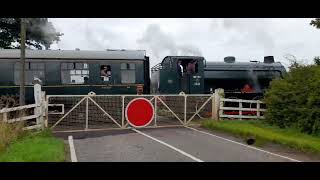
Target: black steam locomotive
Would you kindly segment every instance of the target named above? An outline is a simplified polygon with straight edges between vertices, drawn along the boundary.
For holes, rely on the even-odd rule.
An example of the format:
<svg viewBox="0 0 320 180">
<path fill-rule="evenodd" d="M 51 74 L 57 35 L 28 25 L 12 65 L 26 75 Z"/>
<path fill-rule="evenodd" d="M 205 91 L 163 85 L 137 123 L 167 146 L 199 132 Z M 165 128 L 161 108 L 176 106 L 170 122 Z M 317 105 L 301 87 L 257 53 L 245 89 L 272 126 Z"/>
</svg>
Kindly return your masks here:
<svg viewBox="0 0 320 180">
<path fill-rule="evenodd" d="M 213 93 L 215 89 L 220 88 L 224 89 L 226 97 L 233 97 L 245 99 L 255 99 L 260 98 L 268 87 L 273 78 L 281 78 L 286 71 L 283 65 L 279 62 L 275 62 L 273 56 L 265 56 L 263 62 L 254 61 L 244 62 L 236 62 L 234 56 L 225 57 L 223 62 L 206 62 L 205 58 L 192 56 L 167 56 L 161 63 L 151 68 L 151 93 L 170 94 L 175 94 L 181 92 L 188 94 L 204 94 Z"/>
</svg>

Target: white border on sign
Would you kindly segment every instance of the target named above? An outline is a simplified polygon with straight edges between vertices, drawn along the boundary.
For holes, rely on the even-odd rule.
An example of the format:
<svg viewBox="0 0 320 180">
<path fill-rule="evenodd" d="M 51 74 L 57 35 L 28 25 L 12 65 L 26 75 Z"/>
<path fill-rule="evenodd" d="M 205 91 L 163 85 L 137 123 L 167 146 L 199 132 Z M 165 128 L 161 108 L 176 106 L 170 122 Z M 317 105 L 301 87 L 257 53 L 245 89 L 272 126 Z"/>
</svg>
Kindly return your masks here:
<svg viewBox="0 0 320 180">
<path fill-rule="evenodd" d="M 154 119 L 154 115 L 155 113 L 154 108 L 152 104 L 148 99 L 144 98 L 136 98 L 132 100 L 127 104 L 125 112 L 125 116 L 128 123 L 132 126 L 137 128 L 144 127 L 148 126 L 153 120 Z M 142 100 L 140 99 L 145 100 L 151 105 L 153 111 L 151 120 L 146 124 L 143 126 L 136 126 L 132 124 L 131 123 L 128 119 L 127 113 L 129 105 L 135 101 L 138 100 Z"/>
</svg>

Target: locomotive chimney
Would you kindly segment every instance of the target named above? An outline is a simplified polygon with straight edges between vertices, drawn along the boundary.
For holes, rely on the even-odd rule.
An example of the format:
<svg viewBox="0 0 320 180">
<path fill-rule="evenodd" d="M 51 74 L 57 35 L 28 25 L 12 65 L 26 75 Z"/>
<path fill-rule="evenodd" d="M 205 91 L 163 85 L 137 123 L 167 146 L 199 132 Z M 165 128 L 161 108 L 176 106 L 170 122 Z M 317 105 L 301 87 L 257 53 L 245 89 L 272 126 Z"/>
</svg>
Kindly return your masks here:
<svg viewBox="0 0 320 180">
<path fill-rule="evenodd" d="M 265 56 L 264 59 L 264 63 L 274 63 L 275 61 L 274 62 L 274 57 L 272 56 Z"/>
<path fill-rule="evenodd" d="M 235 57 L 233 56 L 228 56 L 224 58 L 224 62 L 227 63 L 234 63 L 235 61 Z"/>
</svg>

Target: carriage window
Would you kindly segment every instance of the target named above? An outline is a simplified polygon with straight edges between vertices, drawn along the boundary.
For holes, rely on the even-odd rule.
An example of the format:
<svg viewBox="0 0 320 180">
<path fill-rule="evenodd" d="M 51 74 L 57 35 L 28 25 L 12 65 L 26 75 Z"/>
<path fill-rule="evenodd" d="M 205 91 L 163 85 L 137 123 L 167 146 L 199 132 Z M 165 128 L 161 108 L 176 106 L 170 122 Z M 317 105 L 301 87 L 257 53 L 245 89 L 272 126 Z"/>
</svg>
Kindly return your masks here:
<svg viewBox="0 0 320 180">
<path fill-rule="evenodd" d="M 89 71 L 88 64 L 86 63 L 62 63 L 61 66 L 61 75 L 62 83 L 65 84 L 84 84 L 89 78 Z"/>
<path fill-rule="evenodd" d="M 111 66 L 109 65 L 101 65 L 100 68 L 100 76 L 102 81 L 108 81 L 106 82 L 110 81 L 111 75 L 112 74 L 111 71 Z"/>
<path fill-rule="evenodd" d="M 121 63 L 121 83 L 135 83 L 136 79 L 135 74 L 135 64 L 133 63 Z"/>
<path fill-rule="evenodd" d="M 25 65 L 25 84 L 28 85 L 32 85 L 34 78 L 39 78 L 42 82 L 43 83 L 45 79 L 45 67 L 44 63 L 32 62 L 26 62 Z M 19 63 L 15 63 L 14 80 L 16 85 L 19 85 L 20 83 L 20 73 L 21 67 L 20 69 L 21 64 Z"/>
</svg>

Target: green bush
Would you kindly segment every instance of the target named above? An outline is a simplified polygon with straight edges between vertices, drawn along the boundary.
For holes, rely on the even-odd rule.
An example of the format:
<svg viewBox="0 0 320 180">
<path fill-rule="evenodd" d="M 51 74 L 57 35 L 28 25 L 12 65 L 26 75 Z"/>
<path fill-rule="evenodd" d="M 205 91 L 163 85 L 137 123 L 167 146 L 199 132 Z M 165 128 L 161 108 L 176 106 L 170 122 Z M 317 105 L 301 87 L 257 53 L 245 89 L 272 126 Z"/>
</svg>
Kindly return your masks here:
<svg viewBox="0 0 320 180">
<path fill-rule="evenodd" d="M 285 75 L 283 79 L 276 79 L 272 81 L 268 90 L 265 96 L 264 100 L 267 106 L 266 121 L 272 124 L 274 124 L 282 128 L 289 127 L 294 127 L 299 129 L 303 132 L 310 134 L 320 134 L 320 66 L 312 65 L 307 66 L 298 66 L 292 69 Z"/>
</svg>

